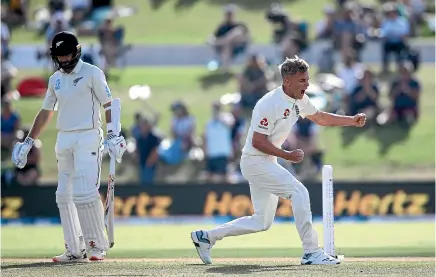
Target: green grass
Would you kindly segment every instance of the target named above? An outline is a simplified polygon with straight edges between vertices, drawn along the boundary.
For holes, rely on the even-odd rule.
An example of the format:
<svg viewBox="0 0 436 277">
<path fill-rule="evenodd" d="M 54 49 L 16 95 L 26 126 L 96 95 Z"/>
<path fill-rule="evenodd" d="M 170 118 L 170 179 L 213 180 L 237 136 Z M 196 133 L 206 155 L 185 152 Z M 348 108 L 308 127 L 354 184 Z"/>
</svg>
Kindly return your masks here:
<svg viewBox="0 0 436 277">
<path fill-rule="evenodd" d="M 114 4 L 134 7 L 138 11 L 133 16 L 117 19 L 116 23 L 126 27 L 126 42 L 137 44 L 203 44 L 208 36 L 213 32 L 222 19 L 222 7 L 225 2 L 233 2 L 239 4 L 240 9 L 236 17 L 246 23 L 252 32 L 254 43 L 269 43 L 271 39 L 272 27 L 265 19 L 265 9 L 275 0 L 238 0 L 230 1 L 208 0 L 153 0 L 149 1 L 131 0 L 116 0 Z M 307 21 L 310 25 L 310 37 L 314 37 L 315 24 L 323 17 L 323 9 L 326 4 L 335 2 L 328 0 L 313 0 L 309 2 L 302 0 L 293 0 L 291 1 L 281 1 L 293 19 L 299 19 Z M 44 43 L 44 38 L 36 38 L 35 33 L 24 28 L 18 28 L 14 31 L 11 42 L 17 44 L 26 43 Z M 47 1 L 43 0 L 34 0 L 29 2 L 31 12 L 38 6 L 45 6 Z M 82 42 L 95 41 L 95 38 L 83 38 Z M 153 8 L 152 2 L 163 3 L 157 8 Z M 360 2 L 379 3 L 374 0 L 366 0 Z M 186 3 L 179 7 L 177 3 Z"/>
<path fill-rule="evenodd" d="M 423 91 L 421 105 L 421 117 L 418 124 L 414 127 L 407 136 L 400 129 L 385 128 L 371 129 L 358 136 L 346 146 L 342 145 L 349 140 L 349 135 L 343 138 L 342 131 L 352 131 L 352 128 L 339 128 L 335 127 L 323 128 L 321 136 L 321 144 L 326 151 L 325 162 L 333 165 L 335 169 L 335 179 L 382 179 L 389 178 L 430 179 L 434 179 L 434 110 L 435 68 L 430 66 L 424 66 L 417 75 L 422 82 Z M 197 135 L 201 134 L 206 121 L 210 118 L 210 103 L 225 93 L 236 91 L 236 83 L 233 79 L 227 82 L 220 82 L 219 85 L 206 87 L 202 85 L 207 73 L 202 67 L 171 67 L 135 68 L 131 67 L 125 70 L 119 81 L 110 83 L 115 97 L 120 97 L 123 103 L 122 114 L 122 120 L 124 128 L 130 128 L 134 113 L 139 110 L 146 110 L 142 102 L 130 100 L 128 96 L 128 87 L 137 84 L 149 84 L 152 89 L 152 97 L 146 102 L 162 114 L 159 125 L 159 129 L 168 134 L 171 114 L 168 108 L 173 100 L 184 98 L 197 121 Z M 54 119 L 46 129 L 41 138 L 44 144 L 42 156 L 44 161 L 42 167 L 44 180 L 56 181 L 56 167 L 54 149 L 56 134 Z M 42 99 L 23 99 L 13 103 L 17 110 L 21 113 L 24 123 L 31 124 L 35 115 L 42 105 Z M 39 73 L 35 71 L 21 71 L 17 80 L 23 77 Z M 385 153 L 379 152 L 386 147 Z"/>
<path fill-rule="evenodd" d="M 338 253 L 350 257 L 372 257 L 383 256 L 387 257 L 434 256 L 435 236 L 434 238 L 435 225 L 431 222 L 423 223 L 336 223 L 335 228 L 335 242 Z M 109 258 L 193 258 L 197 256 L 190 239 L 190 231 L 199 228 L 209 229 L 215 226 L 201 225 L 167 225 L 135 226 L 117 225 L 115 235 L 115 245 L 109 252 Z M 301 243 L 294 224 L 275 224 L 266 232 L 252 234 L 241 237 L 229 237 L 217 243 L 213 251 L 214 258 L 222 258 L 243 257 L 247 258 L 272 257 L 299 257 L 301 253 Z M 46 258 L 63 251 L 63 238 L 61 226 L 40 227 L 30 226 L 2 226 L 1 232 L 2 246 L 2 258 Z M 317 230 L 322 244 L 322 224 L 314 224 Z"/>
<path fill-rule="evenodd" d="M 49 262 L 33 261 L 26 261 L 2 262 L 2 276 L 82 276 L 153 276 L 178 277 L 187 276 L 191 277 L 198 276 L 210 277 L 215 276 L 231 276 L 238 277 L 242 276 L 283 277 L 293 276 L 316 277 L 332 276 L 343 277 L 356 276 L 393 277 L 400 276 L 405 277 L 420 276 L 427 277 L 434 276 L 434 263 L 430 261 L 423 262 L 411 261 L 401 262 L 395 261 L 383 262 L 379 261 L 361 262 L 349 261 L 337 266 L 301 266 L 295 261 L 250 261 L 240 260 L 221 262 L 208 267 L 195 262 L 180 260 L 182 261 L 120 261 L 99 263 L 99 262 L 71 265 L 57 265 Z"/>
</svg>

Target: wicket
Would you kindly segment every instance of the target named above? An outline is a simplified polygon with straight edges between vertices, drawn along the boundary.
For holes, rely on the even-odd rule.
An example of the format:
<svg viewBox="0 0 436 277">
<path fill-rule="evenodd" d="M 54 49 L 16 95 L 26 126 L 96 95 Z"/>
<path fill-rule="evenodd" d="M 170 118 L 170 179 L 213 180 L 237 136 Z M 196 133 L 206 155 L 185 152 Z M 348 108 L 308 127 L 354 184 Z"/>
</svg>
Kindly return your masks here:
<svg viewBox="0 0 436 277">
<path fill-rule="evenodd" d="M 323 198 L 322 202 L 323 206 L 323 224 L 324 246 L 324 251 L 328 254 L 334 257 L 339 259 L 343 259 L 343 255 L 336 255 L 335 251 L 334 230 L 334 200 L 333 177 L 333 169 L 331 165 L 324 165 L 322 169 L 322 192 Z"/>
</svg>

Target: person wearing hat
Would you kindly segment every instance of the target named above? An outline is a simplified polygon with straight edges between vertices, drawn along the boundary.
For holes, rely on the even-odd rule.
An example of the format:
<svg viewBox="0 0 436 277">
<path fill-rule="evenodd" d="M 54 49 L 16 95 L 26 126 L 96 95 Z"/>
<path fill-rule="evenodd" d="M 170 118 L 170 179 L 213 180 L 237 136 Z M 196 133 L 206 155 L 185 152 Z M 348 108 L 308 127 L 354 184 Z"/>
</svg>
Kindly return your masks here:
<svg viewBox="0 0 436 277">
<path fill-rule="evenodd" d="M 35 118 L 33 125 L 28 135 L 23 141 L 15 145 L 12 154 L 12 162 L 19 168 L 25 168 L 29 152 L 45 127 L 57 110 L 57 126 L 58 131 L 55 149 L 58 169 L 58 183 L 56 193 L 56 202 L 59 210 L 66 250 L 64 254 L 54 257 L 53 262 L 88 262 L 88 254 L 90 260 L 103 260 L 109 245 L 105 233 L 104 210 L 99 191 L 101 164 L 103 152 L 103 134 L 100 107 L 104 106 L 105 110 L 107 133 L 106 138 L 109 155 L 120 162 L 126 148 L 125 137 L 117 136 L 113 133 L 118 128 L 111 119 L 111 113 L 112 95 L 103 73 L 100 69 L 81 60 L 81 47 L 76 36 L 69 32 L 59 32 L 53 38 L 50 49 L 50 54 L 57 70 L 49 79 L 47 92 L 41 109 Z"/>
</svg>

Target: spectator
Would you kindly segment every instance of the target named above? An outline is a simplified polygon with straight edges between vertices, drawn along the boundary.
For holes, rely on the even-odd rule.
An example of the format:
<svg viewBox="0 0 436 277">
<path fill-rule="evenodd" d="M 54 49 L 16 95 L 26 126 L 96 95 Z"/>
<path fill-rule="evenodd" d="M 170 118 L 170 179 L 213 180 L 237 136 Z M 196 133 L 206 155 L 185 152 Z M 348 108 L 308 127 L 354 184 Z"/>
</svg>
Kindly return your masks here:
<svg viewBox="0 0 436 277">
<path fill-rule="evenodd" d="M 345 85 L 345 90 L 346 94 L 344 98 L 348 101 L 347 99 L 349 95 L 353 92 L 356 87 L 358 83 L 358 76 L 362 76 L 364 68 L 363 64 L 357 62 L 355 53 L 352 49 L 348 49 L 343 55 L 343 65 L 340 65 L 337 71 L 337 76 L 343 80 Z"/>
<path fill-rule="evenodd" d="M 388 72 L 389 64 L 388 65 L 390 53 L 395 53 L 398 66 L 399 67 L 403 59 L 403 54 L 407 47 L 406 40 L 408 36 L 410 31 L 410 27 L 408 22 L 406 18 L 399 16 L 397 8 L 394 4 L 390 3 L 386 3 L 383 7 L 386 17 L 383 21 L 381 25 L 381 35 L 383 39 L 382 50 L 383 72 Z"/>
<path fill-rule="evenodd" d="M 173 113 L 173 117 L 171 125 L 171 130 L 172 140 L 169 145 L 161 144 L 158 150 L 160 157 L 165 163 L 174 165 L 182 163 L 186 158 L 190 150 L 194 143 L 193 141 L 195 129 L 195 118 L 189 114 L 189 112 L 186 106 L 183 102 L 177 101 L 171 105 L 171 109 Z"/>
<path fill-rule="evenodd" d="M 247 49 L 249 41 L 249 31 L 247 27 L 244 23 L 235 21 L 234 15 L 235 11 L 235 7 L 232 5 L 230 5 L 225 8 L 224 21 L 219 25 L 214 34 L 208 41 L 208 44 L 214 48 L 215 52 L 219 55 L 222 70 L 228 70 L 230 65 L 231 60 L 237 55 L 244 52 Z"/>
<path fill-rule="evenodd" d="M 16 75 L 18 71 L 16 67 L 8 60 L 4 59 L 1 59 L 1 71 L 0 69 L 1 77 L 1 97 L 2 101 L 6 98 L 7 98 L 9 93 L 11 89 L 11 83 L 13 79 Z"/>
<path fill-rule="evenodd" d="M 349 114 L 366 113 L 368 121 L 374 120 L 377 115 L 379 111 L 378 105 L 379 93 L 378 85 L 376 83 L 374 79 L 373 72 L 367 69 L 363 72 L 363 75 L 359 81 L 359 83 L 350 96 L 349 109 Z"/>
<path fill-rule="evenodd" d="M 10 33 L 9 29 L 7 25 L 3 20 L 3 18 L 2 17 L 1 26 L 1 59 L 8 59 L 9 57 L 9 47 L 10 37 Z"/>
<path fill-rule="evenodd" d="M 24 168 L 15 168 L 15 172 L 17 183 L 23 186 L 37 185 L 41 175 L 40 170 L 40 150 L 38 146 L 40 142 L 39 140 L 33 145 L 28 154 L 27 158 L 27 162 Z M 20 142 L 23 142 L 29 133 L 30 130 L 24 130 L 21 136 Z"/>
<path fill-rule="evenodd" d="M 142 113 L 137 112 L 134 116 L 134 124 L 131 129 L 131 136 L 136 139 L 140 136 L 141 132 L 140 125 L 141 121 L 143 118 L 141 114 Z"/>
<path fill-rule="evenodd" d="M 84 20 L 86 16 L 90 10 L 91 3 L 90 0 L 68 0 L 68 4 L 72 11 L 71 24 L 74 27 L 78 27 Z"/>
<path fill-rule="evenodd" d="M 53 37 L 58 33 L 62 31 L 69 31 L 70 27 L 68 21 L 65 17 L 64 13 L 62 11 L 58 11 L 53 14 L 53 15 L 49 26 L 47 30 L 46 35 L 47 49 L 49 49 L 50 48 Z"/>
<path fill-rule="evenodd" d="M 101 47 L 101 53 L 104 59 L 104 64 L 103 68 L 107 76 L 110 67 L 115 66 L 117 58 L 118 58 L 118 54 L 120 50 L 121 43 L 124 30 L 121 27 L 117 28 L 113 25 L 113 18 L 107 18 L 103 26 L 99 29 L 98 34 L 99 40 Z"/>
<path fill-rule="evenodd" d="M 222 182 L 226 180 L 227 174 L 227 168 L 229 161 L 233 154 L 231 135 L 231 127 L 233 123 L 233 119 L 231 115 L 223 113 L 219 102 L 214 102 L 212 106 L 212 117 L 206 125 L 205 129 L 203 146 L 206 159 L 206 166 L 210 181 L 215 182 Z"/>
<path fill-rule="evenodd" d="M 2 9 L 5 9 L 4 13 L 5 13 L 4 21 L 8 24 L 12 26 L 25 25 L 27 24 L 27 19 L 28 1 L 26 0 L 9 0 L 7 1 L 6 1 L 6 5 L 3 5 L 4 0 L 3 2 L 2 0 Z"/>
<path fill-rule="evenodd" d="M 248 59 L 248 63 L 245 67 L 239 79 L 239 87 L 241 95 L 241 99 L 240 102 L 245 111 L 251 112 L 253 108 L 257 102 L 264 94 L 268 92 L 268 82 L 271 77 L 271 74 L 268 69 L 265 61 L 263 57 L 259 55 L 253 55 Z"/>
<path fill-rule="evenodd" d="M 400 74 L 399 78 L 392 83 L 390 94 L 390 97 L 393 108 L 391 114 L 390 122 L 397 121 L 407 126 L 411 125 L 417 121 L 419 115 L 418 106 L 421 90 L 420 82 L 411 75 L 412 70 L 411 66 L 408 62 L 407 64 L 400 66 Z"/>
<path fill-rule="evenodd" d="M 159 158 L 157 151 L 157 149 L 161 141 L 161 140 L 152 130 L 152 124 L 145 118 L 140 118 L 138 123 L 139 131 L 139 135 L 136 139 L 136 146 L 137 155 L 139 162 L 139 169 L 140 175 L 139 177 L 141 184 L 152 184 L 155 176 L 155 172 Z"/>
<path fill-rule="evenodd" d="M 361 23 L 359 18 L 358 13 L 354 4 L 347 4 L 343 12 L 342 19 L 337 20 L 334 25 L 334 43 L 335 49 L 339 50 L 342 54 L 348 51 L 348 49 L 354 49 L 356 53 L 356 59 L 359 60 L 359 54 L 363 47 L 366 40 L 366 30 L 365 26 Z"/>
<path fill-rule="evenodd" d="M 12 109 L 12 104 L 8 100 L 4 100 L 2 103 L 1 126 L 1 144 L 2 152 L 5 151 L 9 153 L 12 148 L 13 144 L 15 140 L 17 131 L 20 129 L 20 125 L 21 121 L 18 113 Z"/>
<path fill-rule="evenodd" d="M 241 106 L 238 104 L 234 104 L 232 107 L 231 113 L 232 113 L 234 119 L 231 128 L 231 137 L 233 148 L 234 160 L 236 160 L 239 156 L 242 149 L 242 144 L 241 146 L 243 136 L 245 135 L 245 129 L 246 125 Z"/>
<path fill-rule="evenodd" d="M 316 38 L 319 39 L 333 39 L 334 31 L 334 25 L 336 21 L 335 16 L 335 11 L 333 7 L 329 5 L 324 8 L 324 12 L 325 18 L 317 23 L 316 28 Z"/>
</svg>

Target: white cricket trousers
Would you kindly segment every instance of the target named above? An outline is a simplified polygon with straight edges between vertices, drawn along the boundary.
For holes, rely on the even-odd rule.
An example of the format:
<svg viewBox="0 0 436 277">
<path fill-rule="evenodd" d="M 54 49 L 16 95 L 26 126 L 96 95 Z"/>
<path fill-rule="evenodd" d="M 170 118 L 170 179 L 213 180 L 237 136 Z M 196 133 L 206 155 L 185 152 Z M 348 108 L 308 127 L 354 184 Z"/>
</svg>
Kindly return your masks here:
<svg viewBox="0 0 436 277">
<path fill-rule="evenodd" d="M 277 163 L 277 158 L 272 156 L 253 156 L 243 155 L 240 163 L 243 176 L 248 180 L 250 188 L 252 202 L 254 210 L 254 215 L 242 217 L 207 231 L 209 238 L 213 241 L 220 240 L 228 236 L 235 236 L 268 230 L 273 223 L 278 203 L 278 198 L 291 199 L 293 212 L 297 229 L 300 237 L 302 241 L 304 253 L 312 253 L 319 249 L 317 234 L 312 225 L 312 216 L 308 191 L 304 185 L 295 178 L 292 174 Z"/>
<path fill-rule="evenodd" d="M 101 165 L 103 149 L 103 131 L 99 129 L 84 130 L 67 132 L 62 131 L 58 133 L 55 149 L 58 168 L 58 184 L 56 194 L 56 201 L 59 209 L 61 221 L 63 227 L 65 244 L 68 250 L 74 255 L 82 255 L 85 248 L 85 242 L 87 247 L 98 247 L 103 250 L 107 248 L 107 241 L 104 236 L 105 235 L 104 222 L 104 211 L 99 192 Z"/>
</svg>

